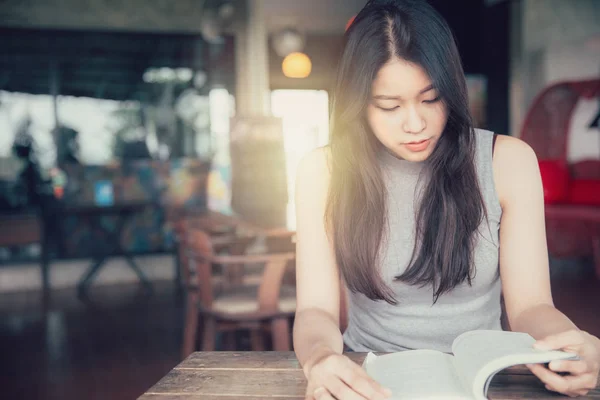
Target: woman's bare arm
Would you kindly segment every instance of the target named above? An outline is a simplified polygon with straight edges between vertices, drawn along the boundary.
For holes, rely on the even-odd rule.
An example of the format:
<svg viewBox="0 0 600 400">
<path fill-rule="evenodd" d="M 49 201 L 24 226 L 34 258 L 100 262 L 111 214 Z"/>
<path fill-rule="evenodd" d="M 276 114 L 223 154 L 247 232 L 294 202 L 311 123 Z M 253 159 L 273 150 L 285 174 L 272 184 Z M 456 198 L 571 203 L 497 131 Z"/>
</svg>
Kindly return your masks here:
<svg viewBox="0 0 600 400">
<path fill-rule="evenodd" d="M 332 353 L 342 354 L 343 342 L 339 326 L 340 298 L 339 273 L 336 264 L 333 250 L 325 229 L 324 220 L 325 208 L 329 182 L 328 148 L 321 148 L 310 153 L 302 161 L 299 167 L 296 185 L 297 249 L 296 273 L 297 277 L 297 309 L 294 330 L 294 346 L 297 357 L 305 370 L 321 358 Z"/>
</svg>

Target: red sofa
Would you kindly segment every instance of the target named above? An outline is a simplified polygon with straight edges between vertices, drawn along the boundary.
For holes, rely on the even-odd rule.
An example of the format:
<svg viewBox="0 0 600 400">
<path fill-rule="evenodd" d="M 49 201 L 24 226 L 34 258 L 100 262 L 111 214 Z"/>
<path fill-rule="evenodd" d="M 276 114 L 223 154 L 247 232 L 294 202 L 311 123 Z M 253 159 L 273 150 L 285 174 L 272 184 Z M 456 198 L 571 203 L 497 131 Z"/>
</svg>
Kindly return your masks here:
<svg viewBox="0 0 600 400">
<path fill-rule="evenodd" d="M 570 257 L 593 256 L 596 273 L 600 279 L 600 159 L 589 159 L 570 164 L 567 159 L 569 130 L 572 116 L 579 100 L 583 98 L 592 99 L 600 97 L 600 79 L 572 82 L 560 82 L 547 87 L 536 99 L 528 112 L 520 137 L 531 146 L 537 154 L 544 191 L 547 237 L 550 254 L 556 258 Z"/>
</svg>

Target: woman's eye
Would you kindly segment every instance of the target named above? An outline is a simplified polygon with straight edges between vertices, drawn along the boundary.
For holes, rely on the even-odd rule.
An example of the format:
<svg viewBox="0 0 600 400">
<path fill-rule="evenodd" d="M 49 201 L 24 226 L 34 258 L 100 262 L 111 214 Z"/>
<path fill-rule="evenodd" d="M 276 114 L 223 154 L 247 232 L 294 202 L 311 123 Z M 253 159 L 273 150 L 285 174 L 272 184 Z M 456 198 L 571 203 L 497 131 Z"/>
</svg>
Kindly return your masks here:
<svg viewBox="0 0 600 400">
<path fill-rule="evenodd" d="M 429 100 L 425 100 L 422 102 L 429 104 L 435 103 L 439 101 L 440 99 L 440 97 L 436 97 L 436 98 Z"/>
<path fill-rule="evenodd" d="M 388 108 L 382 107 L 377 107 L 381 110 L 385 112 L 391 112 L 399 108 L 399 106 L 395 106 L 397 107 Z"/>
</svg>

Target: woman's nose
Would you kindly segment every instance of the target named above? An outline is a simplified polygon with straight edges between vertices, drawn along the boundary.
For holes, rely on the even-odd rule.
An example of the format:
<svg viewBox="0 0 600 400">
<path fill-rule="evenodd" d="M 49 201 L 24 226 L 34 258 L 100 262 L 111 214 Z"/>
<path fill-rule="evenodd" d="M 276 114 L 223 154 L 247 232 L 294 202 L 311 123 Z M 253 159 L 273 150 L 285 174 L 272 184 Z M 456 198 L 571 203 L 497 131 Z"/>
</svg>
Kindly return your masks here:
<svg viewBox="0 0 600 400">
<path fill-rule="evenodd" d="M 406 133 L 416 134 L 420 133 L 425 129 L 426 125 L 425 121 L 418 112 L 415 107 L 409 107 L 406 114 L 406 118 L 404 122 L 403 129 Z"/>
</svg>

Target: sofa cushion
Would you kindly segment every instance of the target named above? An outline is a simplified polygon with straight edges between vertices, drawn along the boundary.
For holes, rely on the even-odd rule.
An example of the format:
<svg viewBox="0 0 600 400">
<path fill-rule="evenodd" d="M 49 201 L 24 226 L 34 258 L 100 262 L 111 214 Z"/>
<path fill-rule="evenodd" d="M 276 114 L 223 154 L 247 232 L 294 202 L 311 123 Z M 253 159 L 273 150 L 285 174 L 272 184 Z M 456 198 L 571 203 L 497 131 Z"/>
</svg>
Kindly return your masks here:
<svg viewBox="0 0 600 400">
<path fill-rule="evenodd" d="M 570 181 L 568 166 L 561 160 L 539 160 L 539 166 L 544 192 L 544 200 L 546 204 L 568 202 Z"/>
<path fill-rule="evenodd" d="M 571 204 L 593 206 L 600 206 L 600 180 L 578 179 L 571 181 L 569 192 L 568 201 Z"/>
</svg>

